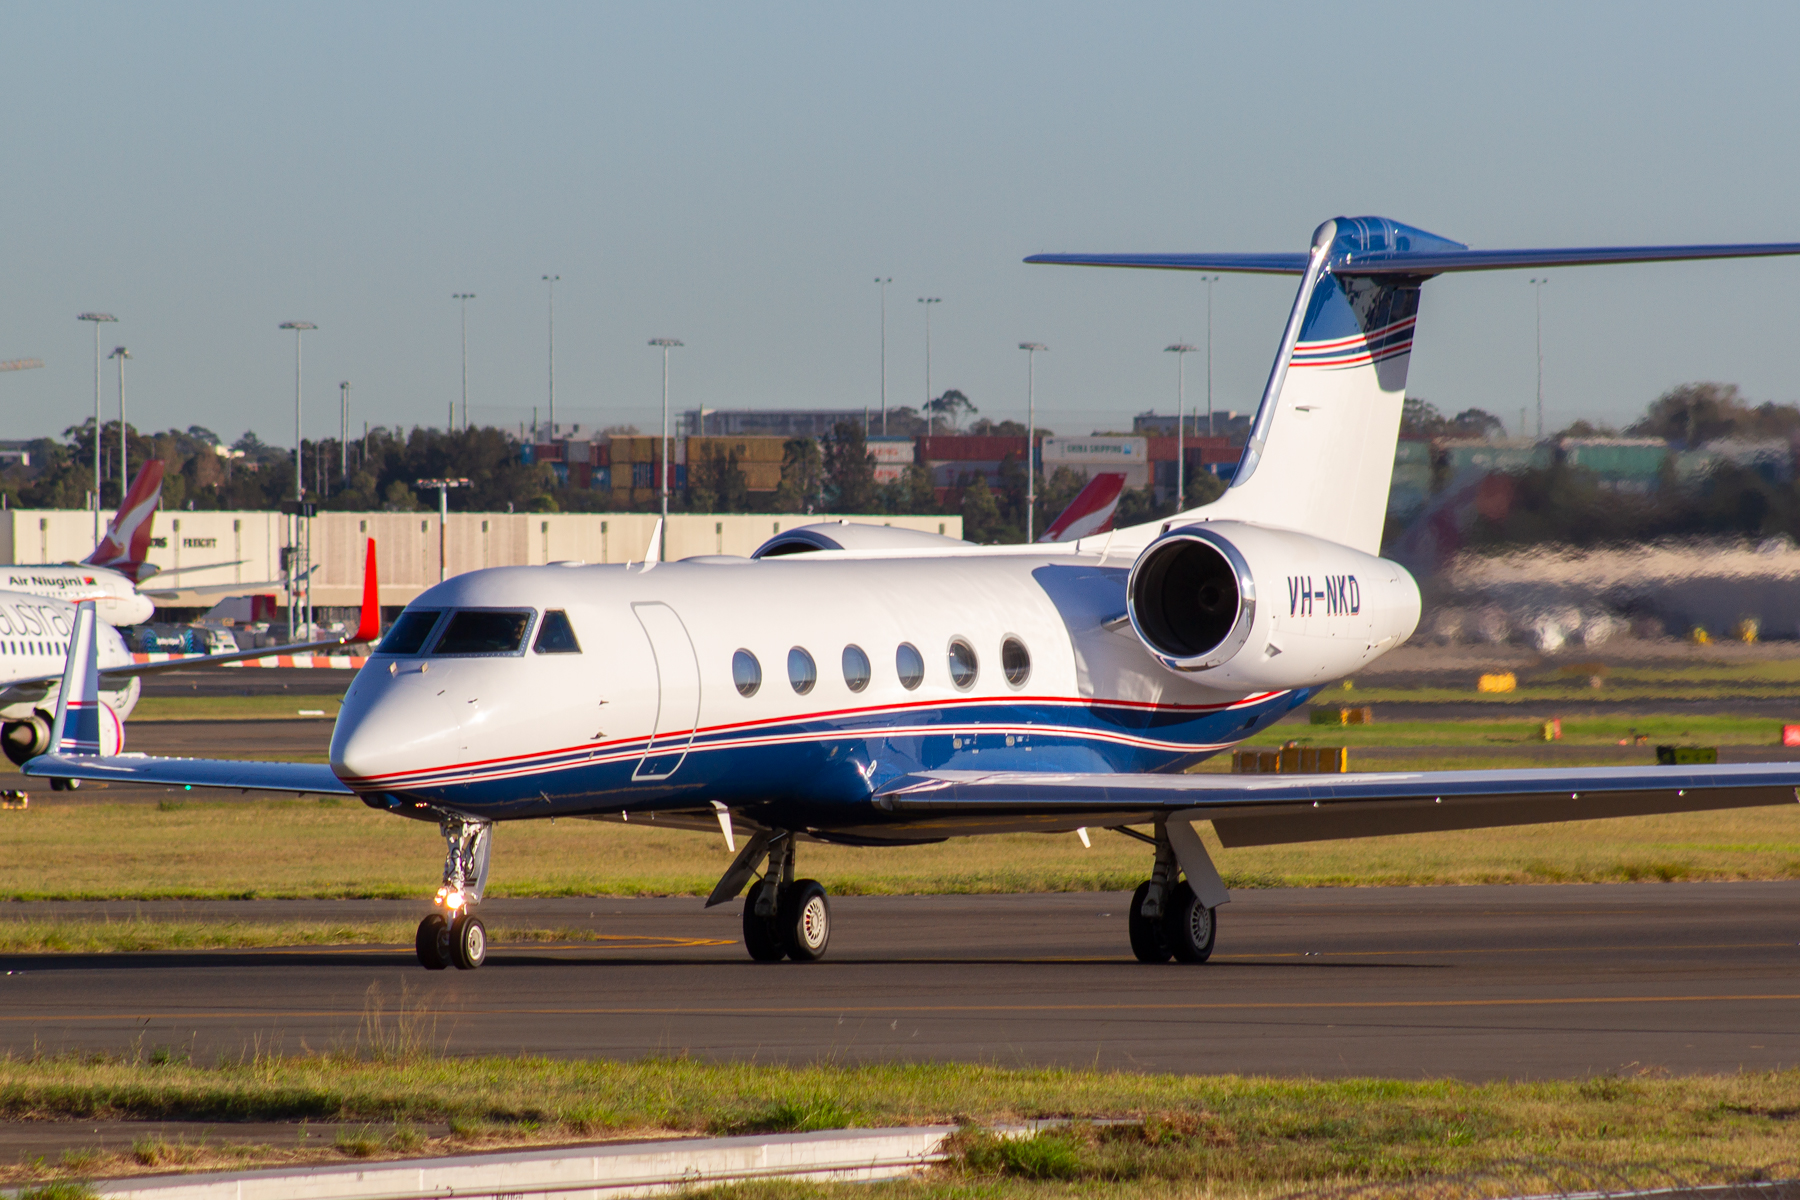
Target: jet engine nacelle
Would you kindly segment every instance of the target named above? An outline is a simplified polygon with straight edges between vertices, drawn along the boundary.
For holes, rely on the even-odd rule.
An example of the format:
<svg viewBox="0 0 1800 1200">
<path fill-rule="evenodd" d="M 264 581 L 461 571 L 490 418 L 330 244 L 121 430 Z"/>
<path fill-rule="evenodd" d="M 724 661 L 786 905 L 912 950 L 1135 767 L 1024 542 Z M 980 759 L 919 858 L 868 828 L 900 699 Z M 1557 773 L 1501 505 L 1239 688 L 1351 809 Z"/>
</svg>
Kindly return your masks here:
<svg viewBox="0 0 1800 1200">
<path fill-rule="evenodd" d="M 1139 638 L 1163 666 L 1208 686 L 1229 690 L 1283 690 L 1319 684 L 1350 673 L 1408 638 L 1420 617 L 1420 596 L 1415 580 L 1396 563 L 1305 534 L 1221 520 L 1171 529 L 1141 553 L 1130 572 L 1128 591 L 1129 619 Z"/>
</svg>

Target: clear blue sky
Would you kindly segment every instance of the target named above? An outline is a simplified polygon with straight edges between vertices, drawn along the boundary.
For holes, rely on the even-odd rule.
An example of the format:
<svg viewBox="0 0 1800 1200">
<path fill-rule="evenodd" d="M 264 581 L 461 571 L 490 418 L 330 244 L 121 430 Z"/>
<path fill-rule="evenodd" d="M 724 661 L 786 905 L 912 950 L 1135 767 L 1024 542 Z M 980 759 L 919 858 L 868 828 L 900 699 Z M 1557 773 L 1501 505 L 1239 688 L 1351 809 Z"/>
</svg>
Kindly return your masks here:
<svg viewBox="0 0 1800 1200">
<path fill-rule="evenodd" d="M 917 405 L 926 394 L 920 295 L 943 297 L 933 316 L 933 387 L 961 387 L 986 416 L 1021 414 L 1027 339 L 1049 344 L 1037 367 L 1040 422 L 1063 433 L 1115 427 L 1175 397 L 1169 341 L 1204 339 L 1204 288 L 1185 275 L 1022 266 L 1033 251 L 1302 249 L 1320 219 L 1376 211 L 1478 246 L 1800 239 L 1792 49 L 1800 40 L 1800 9 L 1790 4 L 746 5 L 65 5 L 0 9 L 1 358 L 42 357 L 45 370 L 0 374 L 0 437 L 54 434 L 92 409 L 92 338 L 77 311 L 115 312 L 105 343 L 131 347 L 127 399 L 139 427 L 202 425 L 291 444 L 293 344 L 278 322 L 307 319 L 307 436 L 335 434 L 339 380 L 352 380 L 357 422 L 441 424 L 459 386 L 456 291 L 469 291 L 470 398 L 476 420 L 516 424 L 545 400 L 545 272 L 558 273 L 558 410 L 583 425 L 656 422 L 661 360 L 645 339 L 677 336 L 675 406 L 873 406 L 879 401 L 877 274 L 889 275 L 889 401 Z M 1691 379 L 1731 380 L 1756 399 L 1800 399 L 1793 353 L 1800 260 L 1557 270 L 1543 295 L 1549 419 L 1628 420 L 1664 388 Z M 1534 393 L 1533 301 L 1524 273 L 1494 273 L 1428 284 L 1410 390 L 1450 410 L 1481 405 L 1513 424 Z M 1219 408 L 1254 406 L 1294 284 L 1229 275 L 1216 289 L 1215 386 Z M 1205 371 L 1190 358 L 1190 400 Z"/>
</svg>

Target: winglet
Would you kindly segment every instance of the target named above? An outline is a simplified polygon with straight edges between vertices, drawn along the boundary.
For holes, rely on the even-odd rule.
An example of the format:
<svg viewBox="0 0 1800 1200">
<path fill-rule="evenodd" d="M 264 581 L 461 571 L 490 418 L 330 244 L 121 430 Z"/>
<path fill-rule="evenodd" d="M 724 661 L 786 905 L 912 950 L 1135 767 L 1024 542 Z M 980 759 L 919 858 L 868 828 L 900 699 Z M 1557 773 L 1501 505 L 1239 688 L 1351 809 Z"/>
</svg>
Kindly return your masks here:
<svg viewBox="0 0 1800 1200">
<path fill-rule="evenodd" d="M 78 603 L 64 674 L 58 691 L 55 717 L 49 741 L 49 753 L 61 755 L 115 755 L 123 746 L 123 726 L 112 709 L 101 702 L 98 691 L 96 616 L 95 601 L 88 600 Z"/>
<path fill-rule="evenodd" d="M 372 537 L 367 542 L 362 606 L 359 624 L 354 633 L 345 639 L 345 643 L 370 643 L 377 640 L 381 633 L 381 619 L 378 578 L 376 542 Z"/>
</svg>

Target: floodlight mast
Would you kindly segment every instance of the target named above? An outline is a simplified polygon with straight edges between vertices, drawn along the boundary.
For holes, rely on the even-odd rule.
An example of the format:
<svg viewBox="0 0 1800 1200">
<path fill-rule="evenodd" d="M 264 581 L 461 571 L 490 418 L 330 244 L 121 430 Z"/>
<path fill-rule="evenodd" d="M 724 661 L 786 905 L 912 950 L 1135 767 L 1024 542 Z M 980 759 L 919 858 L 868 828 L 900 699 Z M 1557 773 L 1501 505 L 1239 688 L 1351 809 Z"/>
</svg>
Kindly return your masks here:
<svg viewBox="0 0 1800 1200">
<path fill-rule="evenodd" d="M 94 323 L 95 355 L 94 389 L 95 403 L 94 442 L 93 523 L 93 539 L 97 545 L 100 537 L 101 415 L 101 369 L 102 365 L 100 325 L 104 323 L 116 323 L 118 319 L 109 313 L 95 312 L 82 312 L 76 319 Z"/>
<path fill-rule="evenodd" d="M 1017 347 L 1028 352 L 1028 410 L 1027 433 L 1027 504 L 1026 515 L 1028 544 L 1034 540 L 1036 448 L 1035 437 L 1035 412 L 1034 367 L 1035 353 L 1049 349 L 1046 345 L 1034 342 L 1020 342 Z"/>
<path fill-rule="evenodd" d="M 471 486 L 469 478 L 442 478 L 440 479 L 420 479 L 415 481 L 415 487 L 423 489 L 434 488 L 438 490 L 440 499 L 439 512 L 440 517 L 439 536 L 440 561 L 439 582 L 443 582 L 447 577 L 446 533 L 447 523 L 447 493 L 449 489 L 467 487 Z"/>
<path fill-rule="evenodd" d="M 120 430 L 119 477 L 121 492 L 121 507 L 124 502 L 124 491 L 128 482 L 128 438 L 127 434 L 124 377 L 124 362 L 133 356 L 125 346 L 117 346 L 109 356 L 118 360 L 118 389 L 120 420 Z"/>
<path fill-rule="evenodd" d="M 302 456 L 302 339 L 304 332 L 318 329 L 315 324 L 305 321 L 288 321 L 280 324 L 279 328 L 294 331 L 296 339 L 296 378 L 295 411 L 296 433 L 295 464 L 296 477 L 294 498 L 297 503 L 303 499 L 303 484 L 304 476 Z"/>
<path fill-rule="evenodd" d="M 1177 354 L 1178 369 L 1177 444 L 1177 499 L 1176 513 L 1185 509 L 1185 452 L 1184 440 L 1185 410 L 1185 376 L 1184 372 L 1185 354 L 1195 351 L 1196 347 L 1190 344 L 1178 342 L 1165 347 L 1165 351 Z"/>
<path fill-rule="evenodd" d="M 659 562 L 666 557 L 670 467 L 669 460 L 670 420 L 669 413 L 669 350 L 685 345 L 680 339 L 664 338 L 652 338 L 648 344 L 661 348 L 663 357 L 661 466 L 661 532 L 662 543 L 658 548 Z"/>
</svg>

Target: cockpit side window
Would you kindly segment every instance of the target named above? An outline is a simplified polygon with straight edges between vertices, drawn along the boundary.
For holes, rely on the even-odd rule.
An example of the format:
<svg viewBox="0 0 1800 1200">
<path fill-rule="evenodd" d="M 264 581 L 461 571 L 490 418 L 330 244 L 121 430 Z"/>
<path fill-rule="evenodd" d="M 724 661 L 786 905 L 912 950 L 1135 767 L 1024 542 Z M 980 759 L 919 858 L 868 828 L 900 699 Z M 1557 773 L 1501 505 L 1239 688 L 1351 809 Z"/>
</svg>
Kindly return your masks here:
<svg viewBox="0 0 1800 1200">
<path fill-rule="evenodd" d="M 376 654 L 405 655 L 418 654 L 442 615 L 442 610 L 409 610 L 401 614 L 376 649 Z"/>
<path fill-rule="evenodd" d="M 540 654 L 580 654 L 581 650 L 571 624 L 564 610 L 547 610 L 534 643 L 534 652 Z"/>
<path fill-rule="evenodd" d="M 470 609 L 455 611 L 430 652 L 434 655 L 497 655 L 516 654 L 521 650 L 533 616 L 532 610 L 504 610 Z"/>
</svg>

